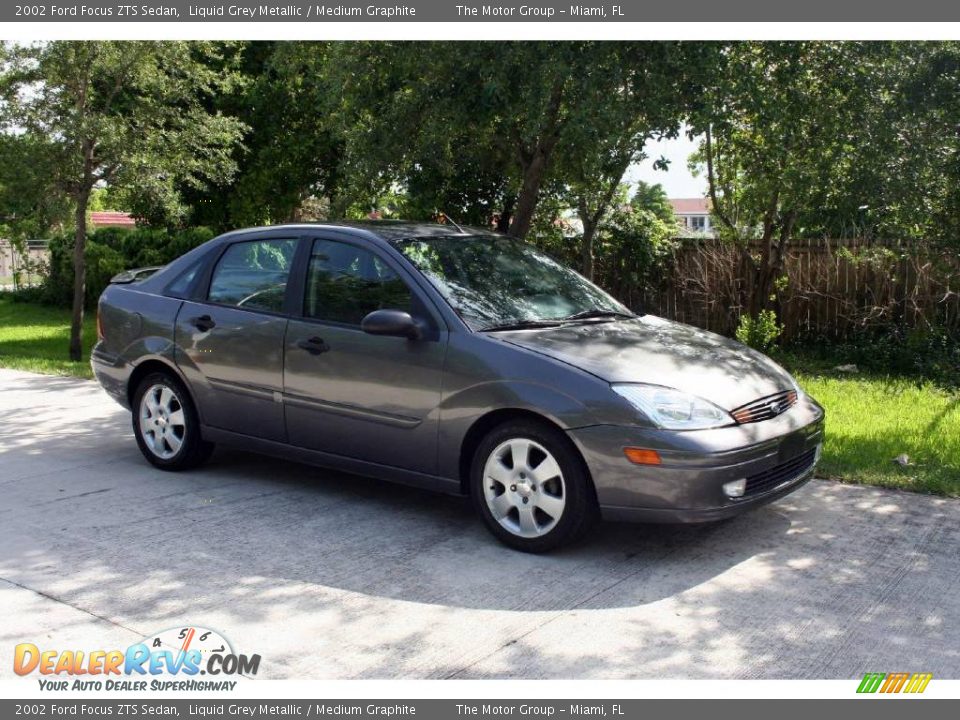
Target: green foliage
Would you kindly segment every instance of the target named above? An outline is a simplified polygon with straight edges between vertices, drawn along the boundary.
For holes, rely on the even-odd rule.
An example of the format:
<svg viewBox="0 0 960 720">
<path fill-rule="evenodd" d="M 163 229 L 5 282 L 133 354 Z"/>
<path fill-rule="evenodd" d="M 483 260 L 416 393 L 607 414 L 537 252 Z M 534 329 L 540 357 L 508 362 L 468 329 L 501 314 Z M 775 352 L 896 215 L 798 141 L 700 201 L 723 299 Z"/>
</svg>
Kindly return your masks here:
<svg viewBox="0 0 960 720">
<path fill-rule="evenodd" d="M 601 266 L 602 276 L 606 281 L 612 284 L 614 280 L 641 288 L 650 283 L 660 270 L 668 264 L 676 246 L 674 225 L 666 222 L 653 212 L 628 206 L 617 211 L 601 233 L 601 248 L 604 260 Z"/>
<path fill-rule="evenodd" d="M 534 219 L 536 205 L 556 179 L 558 192 L 573 184 L 603 200 L 652 132 L 673 132 L 679 126 L 685 86 L 694 72 L 693 56 L 704 53 L 704 47 L 678 43 L 556 42 L 437 42 L 433 43 L 343 43 L 332 50 L 330 82 L 343 101 L 335 113 L 345 140 L 345 201 L 365 204 L 396 183 L 408 190 L 417 209 L 443 210 L 460 221 L 487 223 L 493 215 L 513 217 L 510 232 L 524 237 Z M 593 182 L 599 177 L 608 181 L 599 190 Z"/>
<path fill-rule="evenodd" d="M 676 225 L 677 221 L 673 208 L 669 201 L 669 197 L 661 184 L 650 184 L 640 181 L 636 186 L 633 196 L 629 202 L 634 209 L 651 211 L 661 221 L 670 225 Z"/>
<path fill-rule="evenodd" d="M 748 314 L 742 314 L 735 336 L 737 340 L 753 348 L 766 352 L 774 348 L 778 339 L 783 331 L 783 325 L 778 323 L 776 313 L 772 310 L 762 310 L 755 317 Z"/>
<path fill-rule="evenodd" d="M 57 188 L 52 144 L 35 136 L 0 133 L 0 237 L 9 238 L 16 242 L 41 237 L 51 229 L 70 221 L 71 205 Z"/>
<path fill-rule="evenodd" d="M 103 182 L 137 214 L 155 221 L 175 220 L 185 212 L 176 185 L 201 186 L 207 182 L 228 180 L 236 168 L 230 154 L 243 126 L 234 118 L 206 109 L 203 101 L 230 87 L 240 78 L 231 68 L 230 43 L 176 42 L 57 41 L 8 47 L 6 67 L 0 76 L 0 126 L 47 149 L 46 159 L 59 194 L 85 205 L 94 187 Z"/>
<path fill-rule="evenodd" d="M 213 237 L 213 232 L 206 228 L 195 228 L 179 231 L 143 229 L 106 228 L 90 234 L 85 249 L 87 276 L 85 304 L 89 309 L 95 307 L 98 298 L 114 275 L 128 269 L 166 264 Z M 41 299 L 47 303 L 67 308 L 72 303 L 74 238 L 72 234 L 61 234 L 52 238 L 49 245 L 50 257 L 49 272 L 40 289 Z"/>
<path fill-rule="evenodd" d="M 222 228 L 316 219 L 319 200 L 329 201 L 338 191 L 342 140 L 332 128 L 335 116 L 330 112 L 340 95 L 327 83 L 329 43 L 307 42 L 251 42 L 243 44 L 238 53 L 237 69 L 244 81 L 234 85 L 229 92 L 219 94 L 212 103 L 219 112 L 237 117 L 247 127 L 242 144 L 235 147 L 232 156 L 238 168 L 234 180 L 198 189 L 184 187 L 183 194 L 193 202 L 191 222 Z"/>
<path fill-rule="evenodd" d="M 942 327 L 909 330 L 892 328 L 866 330 L 848 341 L 837 342 L 827 338 L 806 338 L 793 344 L 784 350 L 786 359 L 801 358 L 806 366 L 827 372 L 840 365 L 855 364 L 860 371 L 878 375 L 895 375 L 921 382 L 929 382 L 948 390 L 960 391 L 960 336 L 955 332 Z"/>
</svg>

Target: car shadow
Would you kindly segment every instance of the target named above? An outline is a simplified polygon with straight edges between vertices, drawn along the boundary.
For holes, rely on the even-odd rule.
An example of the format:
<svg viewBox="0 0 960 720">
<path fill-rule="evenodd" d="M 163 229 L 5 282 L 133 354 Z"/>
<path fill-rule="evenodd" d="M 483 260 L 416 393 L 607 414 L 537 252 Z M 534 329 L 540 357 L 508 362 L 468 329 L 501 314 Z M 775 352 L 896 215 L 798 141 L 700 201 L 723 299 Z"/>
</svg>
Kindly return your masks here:
<svg viewBox="0 0 960 720">
<path fill-rule="evenodd" d="M 227 448 L 219 449 L 206 467 L 186 473 L 166 473 L 150 467 L 139 455 L 124 417 L 98 429 L 123 443 L 109 442 L 107 473 L 95 458 L 70 472 L 79 478 L 23 472 L 40 453 L 47 462 L 76 461 L 78 448 L 89 449 L 92 441 L 84 434 L 57 438 L 55 450 L 38 448 L 49 440 L 17 447 L 17 439 L 6 434 L 7 453 L 20 454 L 19 474 L 33 482 L 67 485 L 45 501 L 34 497 L 27 512 L 48 520 L 72 516 L 60 531 L 89 540 L 109 537 L 113 552 L 94 554 L 116 582 L 140 583 L 138 568 L 148 568 L 185 587 L 201 585 L 236 587 L 246 582 L 250 590 L 286 583 L 329 588 L 404 601 L 476 609 L 538 611 L 581 606 L 612 607 L 653 602 L 703 583 L 754 554 L 757 543 L 729 543 L 746 532 L 770 543 L 783 536 L 791 522 L 773 508 L 751 514 L 748 520 L 696 526 L 601 524 L 580 544 L 544 555 L 530 555 L 505 548 L 488 533 L 466 498 L 444 495 Z M 629 593 L 608 592 L 626 576 L 643 590 Z M 202 558 L 202 568 L 183 561 L 183 553 Z M 16 512 L 0 510 L 0 521 Z"/>
</svg>

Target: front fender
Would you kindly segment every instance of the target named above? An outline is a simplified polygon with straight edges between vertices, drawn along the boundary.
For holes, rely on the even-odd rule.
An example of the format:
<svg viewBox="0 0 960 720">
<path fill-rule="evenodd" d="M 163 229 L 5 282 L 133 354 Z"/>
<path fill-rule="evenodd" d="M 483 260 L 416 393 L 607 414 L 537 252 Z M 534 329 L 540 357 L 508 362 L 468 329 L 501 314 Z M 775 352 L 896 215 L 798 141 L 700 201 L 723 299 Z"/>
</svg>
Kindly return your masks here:
<svg viewBox="0 0 960 720">
<path fill-rule="evenodd" d="M 472 427 L 492 413 L 507 411 L 525 412 L 537 415 L 564 429 L 587 426 L 596 423 L 595 415 L 583 401 L 556 389 L 531 381 L 511 380 L 485 382 L 462 389 L 445 397 L 440 407 L 439 440 L 439 474 L 444 477 L 459 478 L 461 453 L 466 438 Z"/>
</svg>

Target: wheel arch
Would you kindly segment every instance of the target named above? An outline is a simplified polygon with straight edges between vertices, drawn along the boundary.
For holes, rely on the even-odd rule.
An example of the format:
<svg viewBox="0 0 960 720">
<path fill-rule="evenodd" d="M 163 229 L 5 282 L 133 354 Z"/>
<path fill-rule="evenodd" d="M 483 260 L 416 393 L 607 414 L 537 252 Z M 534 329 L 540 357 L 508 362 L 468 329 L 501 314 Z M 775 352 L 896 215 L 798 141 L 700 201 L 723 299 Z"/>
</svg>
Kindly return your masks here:
<svg viewBox="0 0 960 720">
<path fill-rule="evenodd" d="M 596 495 L 595 485 L 591 472 L 578 446 L 569 438 L 564 430 L 559 424 L 543 414 L 525 408 L 500 408 L 490 411 L 475 420 L 465 434 L 461 444 L 459 459 L 459 479 L 461 493 L 468 495 L 471 464 L 477 448 L 484 437 L 497 426 L 515 420 L 530 420 L 551 427 L 559 432 L 573 451 L 588 479 L 592 492 Z"/>
<path fill-rule="evenodd" d="M 176 378 L 185 388 L 198 413 L 200 412 L 186 379 L 174 364 L 158 357 L 152 357 L 137 364 L 128 378 L 126 393 L 129 406 L 134 407 L 133 401 L 136 390 L 143 378 L 153 372 L 164 372 Z"/>
</svg>

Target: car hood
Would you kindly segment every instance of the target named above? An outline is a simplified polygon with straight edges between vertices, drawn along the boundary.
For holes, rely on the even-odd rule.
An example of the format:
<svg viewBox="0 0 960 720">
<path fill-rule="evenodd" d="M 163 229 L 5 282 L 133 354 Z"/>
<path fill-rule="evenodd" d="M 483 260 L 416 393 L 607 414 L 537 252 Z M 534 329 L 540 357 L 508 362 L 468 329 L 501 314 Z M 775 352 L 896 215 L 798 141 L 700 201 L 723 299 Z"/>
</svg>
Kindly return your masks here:
<svg viewBox="0 0 960 720">
<path fill-rule="evenodd" d="M 673 388 L 702 397 L 728 411 L 763 397 L 794 388 L 794 383 L 788 373 L 764 355 L 736 341 L 690 326 L 649 315 L 634 319 L 609 322 L 589 322 L 542 329 L 496 333 L 504 341 L 551 357 L 584 370 L 612 383 L 632 382 L 654 384 Z"/>
</svg>

